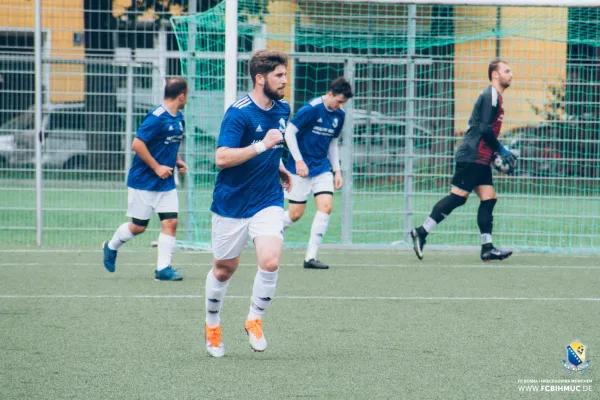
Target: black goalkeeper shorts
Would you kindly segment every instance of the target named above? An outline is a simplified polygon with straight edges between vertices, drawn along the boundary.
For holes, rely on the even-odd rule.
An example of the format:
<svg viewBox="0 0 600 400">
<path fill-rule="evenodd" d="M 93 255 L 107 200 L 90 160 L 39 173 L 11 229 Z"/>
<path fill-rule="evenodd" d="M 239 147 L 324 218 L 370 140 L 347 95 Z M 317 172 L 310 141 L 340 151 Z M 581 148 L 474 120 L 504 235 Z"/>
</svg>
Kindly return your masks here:
<svg viewBox="0 0 600 400">
<path fill-rule="evenodd" d="M 452 181 L 452 185 L 467 192 L 472 192 L 475 187 L 482 185 L 486 185 L 493 186 L 493 181 L 491 167 L 488 165 L 473 163 L 458 162 L 455 166 L 455 172 Z"/>
</svg>

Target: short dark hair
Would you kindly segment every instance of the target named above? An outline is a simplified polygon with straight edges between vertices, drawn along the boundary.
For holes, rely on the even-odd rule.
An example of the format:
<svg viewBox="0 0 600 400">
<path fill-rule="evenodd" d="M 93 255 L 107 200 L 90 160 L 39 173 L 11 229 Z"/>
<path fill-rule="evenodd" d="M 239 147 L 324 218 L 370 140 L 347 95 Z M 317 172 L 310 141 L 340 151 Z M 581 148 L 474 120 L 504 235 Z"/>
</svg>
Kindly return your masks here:
<svg viewBox="0 0 600 400">
<path fill-rule="evenodd" d="M 507 64 L 506 62 L 500 59 L 496 59 L 492 61 L 491 61 L 488 68 L 488 77 L 491 82 L 492 78 L 492 72 L 497 71 L 498 71 L 499 64 L 502 63 Z"/>
<path fill-rule="evenodd" d="M 165 85 L 164 92 L 164 98 L 173 99 L 177 98 L 181 94 L 187 92 L 188 88 L 187 81 L 182 77 L 173 77 L 168 79 Z"/>
<path fill-rule="evenodd" d="M 256 82 L 256 75 L 258 74 L 265 75 L 275 70 L 278 66 L 282 65 L 287 68 L 288 62 L 288 58 L 286 54 L 278 51 L 260 50 L 253 54 L 249 61 L 249 72 L 254 85 Z"/>
<path fill-rule="evenodd" d="M 351 84 L 343 77 L 339 77 L 331 82 L 329 86 L 329 90 L 335 95 L 341 94 L 348 99 L 352 98 L 353 94 Z"/>
</svg>

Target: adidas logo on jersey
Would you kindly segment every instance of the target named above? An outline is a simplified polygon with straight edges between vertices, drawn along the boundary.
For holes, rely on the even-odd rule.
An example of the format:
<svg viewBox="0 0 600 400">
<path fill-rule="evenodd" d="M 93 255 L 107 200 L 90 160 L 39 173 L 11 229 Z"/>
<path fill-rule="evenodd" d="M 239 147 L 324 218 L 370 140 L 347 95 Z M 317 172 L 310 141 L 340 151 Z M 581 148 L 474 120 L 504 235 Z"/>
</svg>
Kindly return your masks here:
<svg viewBox="0 0 600 400">
<path fill-rule="evenodd" d="M 172 125 L 169 126 L 169 131 L 173 131 L 174 129 Z"/>
<path fill-rule="evenodd" d="M 261 126 L 259 124 L 257 128 L 256 127 L 256 132 L 262 132 L 263 130 Z"/>
<path fill-rule="evenodd" d="M 323 122 L 322 118 L 320 118 L 316 121 L 319 123 L 323 123 Z"/>
</svg>

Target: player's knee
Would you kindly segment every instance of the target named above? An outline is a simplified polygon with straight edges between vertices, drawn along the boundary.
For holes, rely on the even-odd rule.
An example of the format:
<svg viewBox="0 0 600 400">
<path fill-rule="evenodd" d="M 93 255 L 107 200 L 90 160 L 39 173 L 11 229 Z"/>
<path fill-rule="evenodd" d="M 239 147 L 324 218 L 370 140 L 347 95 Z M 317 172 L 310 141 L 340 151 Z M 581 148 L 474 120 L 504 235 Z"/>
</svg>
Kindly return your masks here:
<svg viewBox="0 0 600 400">
<path fill-rule="evenodd" d="M 331 214 L 332 208 L 332 203 L 323 203 L 318 206 L 318 211 L 328 214 Z"/>
<path fill-rule="evenodd" d="M 216 279 L 221 282 L 224 282 L 231 278 L 233 274 L 235 268 L 226 261 L 216 261 L 213 267 L 213 273 Z"/>
<path fill-rule="evenodd" d="M 178 219 L 166 219 L 160 222 L 163 228 L 167 229 L 174 230 L 177 228 L 178 224 Z"/>
<path fill-rule="evenodd" d="M 277 270 L 279 266 L 280 260 L 280 256 L 276 253 L 275 252 L 261 256 L 259 264 L 262 269 L 271 272 L 273 272 Z"/>
<path fill-rule="evenodd" d="M 303 207 L 302 209 L 298 209 L 290 208 L 289 212 L 290 218 L 293 222 L 295 222 L 301 218 L 303 215 L 304 211 Z"/>
<path fill-rule="evenodd" d="M 137 226 L 135 224 L 133 229 L 131 229 L 131 230 L 134 235 L 138 235 L 143 233 L 146 231 L 147 227 L 148 226 Z"/>
<path fill-rule="evenodd" d="M 133 235 L 138 235 L 143 233 L 147 229 L 148 221 L 146 220 L 140 220 L 133 218 L 131 223 L 129 224 L 129 228 Z"/>
</svg>

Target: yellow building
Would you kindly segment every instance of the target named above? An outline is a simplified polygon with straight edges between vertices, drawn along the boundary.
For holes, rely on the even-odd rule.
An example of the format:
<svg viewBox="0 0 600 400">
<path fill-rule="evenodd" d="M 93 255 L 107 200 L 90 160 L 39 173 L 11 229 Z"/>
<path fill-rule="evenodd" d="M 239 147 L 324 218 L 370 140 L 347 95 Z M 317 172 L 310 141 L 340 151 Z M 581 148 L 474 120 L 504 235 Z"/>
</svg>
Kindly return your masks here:
<svg viewBox="0 0 600 400">
<path fill-rule="evenodd" d="M 41 0 L 42 11 L 43 55 L 44 59 L 58 59 L 83 60 L 85 55 L 84 41 L 84 25 L 83 0 Z M 85 79 L 84 75 L 85 69 L 82 64 L 74 64 L 55 63 L 49 62 L 44 72 L 46 89 L 49 93 L 49 102 L 55 103 L 83 101 L 84 95 Z M 11 0 L 3 0 L 0 6 L 0 25 L 4 35 L 33 35 L 35 25 L 34 18 L 35 14 L 33 1 Z M 31 48 L 31 54 L 35 51 Z"/>
</svg>

